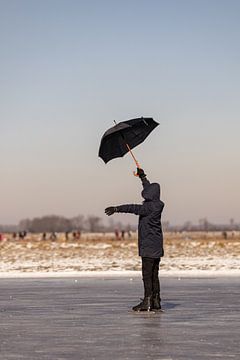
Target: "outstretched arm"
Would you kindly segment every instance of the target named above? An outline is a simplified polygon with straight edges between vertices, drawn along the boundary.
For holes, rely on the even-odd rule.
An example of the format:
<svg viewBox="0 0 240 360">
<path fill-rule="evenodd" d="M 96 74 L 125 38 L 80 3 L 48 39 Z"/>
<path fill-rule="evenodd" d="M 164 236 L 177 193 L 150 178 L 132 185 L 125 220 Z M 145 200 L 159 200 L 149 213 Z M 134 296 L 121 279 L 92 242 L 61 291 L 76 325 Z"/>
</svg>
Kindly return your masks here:
<svg viewBox="0 0 240 360">
<path fill-rule="evenodd" d="M 109 207 L 105 209 L 105 211 L 106 215 L 110 216 L 111 215 L 114 213 L 118 212 L 125 213 L 133 213 L 131 214 L 146 216 L 150 214 L 151 210 L 149 205 L 147 204 L 139 205 L 141 204 L 125 204 L 127 205 L 122 205 L 113 207 Z"/>
<path fill-rule="evenodd" d="M 145 216 L 149 214 L 148 207 L 143 205 L 137 204 L 127 204 L 125 205 L 121 205 L 116 207 L 116 212 L 129 213 L 131 213 L 137 215 L 141 215 Z"/>
</svg>

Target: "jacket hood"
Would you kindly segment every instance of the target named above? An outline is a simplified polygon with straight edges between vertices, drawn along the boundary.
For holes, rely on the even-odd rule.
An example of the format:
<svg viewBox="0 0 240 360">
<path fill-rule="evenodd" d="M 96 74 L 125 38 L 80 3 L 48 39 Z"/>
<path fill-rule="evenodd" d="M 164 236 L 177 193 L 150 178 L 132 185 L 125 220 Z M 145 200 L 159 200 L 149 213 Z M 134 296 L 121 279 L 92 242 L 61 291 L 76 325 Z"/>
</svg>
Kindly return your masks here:
<svg viewBox="0 0 240 360">
<path fill-rule="evenodd" d="M 142 196 L 145 200 L 150 201 L 156 200 L 160 200 L 160 185 L 157 183 L 150 183 L 142 192 Z"/>
</svg>

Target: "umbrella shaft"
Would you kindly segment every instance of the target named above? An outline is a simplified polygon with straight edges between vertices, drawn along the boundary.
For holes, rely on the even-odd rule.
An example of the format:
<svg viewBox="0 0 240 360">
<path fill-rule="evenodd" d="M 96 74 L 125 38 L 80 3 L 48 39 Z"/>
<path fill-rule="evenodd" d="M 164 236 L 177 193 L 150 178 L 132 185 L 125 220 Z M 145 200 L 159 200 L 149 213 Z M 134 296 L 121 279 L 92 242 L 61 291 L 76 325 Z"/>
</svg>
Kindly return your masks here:
<svg viewBox="0 0 240 360">
<path fill-rule="evenodd" d="M 125 143 L 128 150 L 133 158 L 134 161 L 138 169 L 139 167 L 140 169 L 140 166 L 132 151 L 130 147 L 126 142 L 122 133 L 121 134 L 121 135 Z M 114 120 L 115 125 L 117 125 L 117 122 Z"/>
<path fill-rule="evenodd" d="M 127 148 L 129 151 L 131 155 L 132 156 L 134 161 L 135 161 L 137 168 L 140 168 L 140 166 L 133 153 L 130 147 L 127 143 L 125 143 Z"/>
</svg>

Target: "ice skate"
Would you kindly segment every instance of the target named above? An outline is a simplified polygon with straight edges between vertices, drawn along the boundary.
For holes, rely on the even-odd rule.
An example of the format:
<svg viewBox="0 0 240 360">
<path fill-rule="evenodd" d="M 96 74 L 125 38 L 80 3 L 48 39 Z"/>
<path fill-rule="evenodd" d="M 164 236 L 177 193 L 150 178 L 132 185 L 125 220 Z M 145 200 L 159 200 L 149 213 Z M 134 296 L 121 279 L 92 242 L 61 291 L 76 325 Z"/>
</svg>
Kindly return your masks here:
<svg viewBox="0 0 240 360">
<path fill-rule="evenodd" d="M 151 296 L 148 296 L 144 297 L 140 303 L 132 308 L 132 310 L 137 312 L 144 311 L 148 311 L 148 312 L 152 310 L 151 303 L 152 303 L 152 299 Z"/>
</svg>

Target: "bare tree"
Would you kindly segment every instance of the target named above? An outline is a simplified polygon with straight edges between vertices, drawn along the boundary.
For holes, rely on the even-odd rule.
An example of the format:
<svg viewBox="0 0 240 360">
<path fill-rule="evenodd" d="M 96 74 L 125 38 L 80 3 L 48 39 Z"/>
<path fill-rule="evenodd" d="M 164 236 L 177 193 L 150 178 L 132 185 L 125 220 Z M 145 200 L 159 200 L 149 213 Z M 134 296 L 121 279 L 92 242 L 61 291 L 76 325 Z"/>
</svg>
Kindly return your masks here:
<svg viewBox="0 0 240 360">
<path fill-rule="evenodd" d="M 70 231 L 72 227 L 71 225 L 71 221 L 68 219 L 60 216 L 52 215 L 48 215 L 50 216 L 46 216 L 39 218 L 35 218 L 32 220 L 30 222 L 28 230 L 32 232 L 63 232 Z"/>
<path fill-rule="evenodd" d="M 70 219 L 73 231 L 74 230 L 81 231 L 85 229 L 85 219 L 83 215 L 79 215 L 75 217 Z"/>
<path fill-rule="evenodd" d="M 28 231 L 30 229 L 31 225 L 31 220 L 29 219 L 24 219 L 20 221 L 18 225 L 19 232 L 20 231 Z"/>
<path fill-rule="evenodd" d="M 102 231 L 103 229 L 103 225 L 101 223 L 101 218 L 97 216 L 91 215 L 89 215 L 86 221 L 89 232 L 95 232 Z"/>
</svg>

